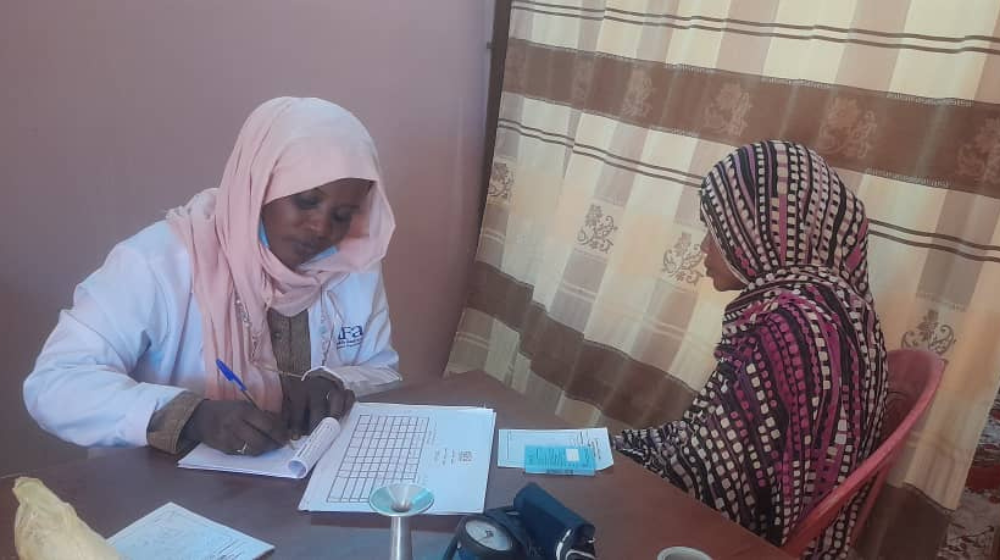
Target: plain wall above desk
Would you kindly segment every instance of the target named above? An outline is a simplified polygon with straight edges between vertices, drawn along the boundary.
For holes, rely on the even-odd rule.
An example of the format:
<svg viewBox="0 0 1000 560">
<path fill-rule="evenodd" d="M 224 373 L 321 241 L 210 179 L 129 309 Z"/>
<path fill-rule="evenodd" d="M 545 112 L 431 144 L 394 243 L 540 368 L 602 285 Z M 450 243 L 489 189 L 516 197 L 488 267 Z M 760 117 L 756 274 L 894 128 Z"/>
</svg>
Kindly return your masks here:
<svg viewBox="0 0 1000 560">
<path fill-rule="evenodd" d="M 0 304 L 5 318 L 0 350 L 4 365 L 0 372 L 0 474 L 81 456 L 82 452 L 43 433 L 25 413 L 20 387 L 59 311 L 70 303 L 73 286 L 98 267 L 114 244 L 156 220 L 201 189 L 217 185 L 240 125 L 253 107 L 277 95 L 318 96 L 339 103 L 354 112 L 367 125 L 377 143 L 398 228 L 384 267 L 396 339 L 405 376 L 436 376 L 443 368 L 464 298 L 466 273 L 476 244 L 492 0 L 326 2 L 318 0 L 137 3 L 113 0 L 73 3 L 39 0 L 8 4 L 0 18 L 0 219 Z"/>
</svg>

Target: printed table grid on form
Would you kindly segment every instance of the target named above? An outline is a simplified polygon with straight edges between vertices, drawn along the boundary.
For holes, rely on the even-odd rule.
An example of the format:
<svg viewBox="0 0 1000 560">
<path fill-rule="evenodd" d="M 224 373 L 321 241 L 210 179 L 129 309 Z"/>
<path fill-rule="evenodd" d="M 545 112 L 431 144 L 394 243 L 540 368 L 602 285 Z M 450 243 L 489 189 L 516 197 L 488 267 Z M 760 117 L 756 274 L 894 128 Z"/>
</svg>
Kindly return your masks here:
<svg viewBox="0 0 1000 560">
<path fill-rule="evenodd" d="M 358 422 L 327 498 L 327 503 L 362 503 L 367 501 L 372 491 L 386 485 L 399 482 L 415 482 L 428 425 L 428 417 L 386 416 L 373 417 L 367 414 L 359 417 Z"/>
</svg>

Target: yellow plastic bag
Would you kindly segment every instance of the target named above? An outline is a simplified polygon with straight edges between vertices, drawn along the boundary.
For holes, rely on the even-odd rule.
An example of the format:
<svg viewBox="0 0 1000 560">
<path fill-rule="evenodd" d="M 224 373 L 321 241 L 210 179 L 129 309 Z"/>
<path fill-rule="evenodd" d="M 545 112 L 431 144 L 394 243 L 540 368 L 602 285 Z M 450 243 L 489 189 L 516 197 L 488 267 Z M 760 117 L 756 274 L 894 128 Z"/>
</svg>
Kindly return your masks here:
<svg viewBox="0 0 1000 560">
<path fill-rule="evenodd" d="M 15 547 L 21 560 L 120 560 L 121 556 L 100 536 L 79 519 L 73 507 L 61 500 L 38 479 L 20 476 L 14 483 L 13 491 L 19 503 L 15 519 Z"/>
</svg>

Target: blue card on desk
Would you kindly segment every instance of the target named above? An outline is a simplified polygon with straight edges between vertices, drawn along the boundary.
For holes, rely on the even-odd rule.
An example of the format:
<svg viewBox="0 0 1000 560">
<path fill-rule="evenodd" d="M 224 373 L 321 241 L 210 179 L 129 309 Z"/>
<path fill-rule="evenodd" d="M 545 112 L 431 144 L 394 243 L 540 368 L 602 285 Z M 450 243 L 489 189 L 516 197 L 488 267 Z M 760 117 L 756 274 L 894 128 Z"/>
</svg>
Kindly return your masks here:
<svg viewBox="0 0 1000 560">
<path fill-rule="evenodd" d="M 543 446 L 529 445 L 524 447 L 524 464 L 525 472 L 529 474 L 549 474 L 594 476 L 596 468 L 595 458 L 591 449 L 586 446 Z"/>
</svg>

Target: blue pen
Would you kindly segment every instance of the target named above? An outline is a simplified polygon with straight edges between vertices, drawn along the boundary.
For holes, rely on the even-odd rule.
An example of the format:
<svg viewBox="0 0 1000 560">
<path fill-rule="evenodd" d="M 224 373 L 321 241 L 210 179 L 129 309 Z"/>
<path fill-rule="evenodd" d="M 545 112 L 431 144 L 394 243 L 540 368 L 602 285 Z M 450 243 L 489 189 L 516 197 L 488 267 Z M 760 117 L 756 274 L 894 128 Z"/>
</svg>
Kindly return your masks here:
<svg viewBox="0 0 1000 560">
<path fill-rule="evenodd" d="M 227 380 L 237 385 L 245 398 L 256 408 L 260 411 L 260 408 L 251 396 L 243 382 L 240 379 L 224 362 L 219 359 L 216 359 L 217 366 Z"/>
</svg>

